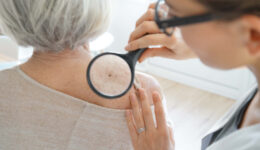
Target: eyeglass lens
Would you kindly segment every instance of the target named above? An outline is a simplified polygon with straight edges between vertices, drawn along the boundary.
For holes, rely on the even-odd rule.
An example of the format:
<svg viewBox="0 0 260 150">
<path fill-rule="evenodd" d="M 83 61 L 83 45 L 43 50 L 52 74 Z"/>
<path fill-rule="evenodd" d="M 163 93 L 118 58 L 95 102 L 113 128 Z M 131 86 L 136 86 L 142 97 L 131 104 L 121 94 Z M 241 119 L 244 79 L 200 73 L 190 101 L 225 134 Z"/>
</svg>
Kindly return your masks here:
<svg viewBox="0 0 260 150">
<path fill-rule="evenodd" d="M 163 21 L 165 20 L 172 19 L 172 16 L 169 15 L 170 9 L 168 5 L 166 4 L 164 0 L 161 0 L 158 5 L 158 9 L 157 11 L 159 19 L 159 21 Z M 174 31 L 174 27 L 166 27 L 162 30 L 168 34 L 172 34 Z"/>
</svg>

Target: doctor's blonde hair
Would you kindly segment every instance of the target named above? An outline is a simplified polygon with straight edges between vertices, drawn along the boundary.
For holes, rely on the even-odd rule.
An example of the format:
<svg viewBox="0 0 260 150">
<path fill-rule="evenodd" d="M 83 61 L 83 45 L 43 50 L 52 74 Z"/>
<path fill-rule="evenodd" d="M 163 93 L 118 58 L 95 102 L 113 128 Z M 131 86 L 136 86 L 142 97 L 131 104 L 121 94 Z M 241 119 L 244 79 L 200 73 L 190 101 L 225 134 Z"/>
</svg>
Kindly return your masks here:
<svg viewBox="0 0 260 150">
<path fill-rule="evenodd" d="M 32 46 L 36 50 L 42 51 L 47 50 L 58 52 L 65 49 L 74 49 L 84 44 L 90 40 L 98 36 L 108 28 L 110 19 L 110 0 L 0 0 L 0 26 L 3 33 L 16 41 L 20 46 Z"/>
</svg>

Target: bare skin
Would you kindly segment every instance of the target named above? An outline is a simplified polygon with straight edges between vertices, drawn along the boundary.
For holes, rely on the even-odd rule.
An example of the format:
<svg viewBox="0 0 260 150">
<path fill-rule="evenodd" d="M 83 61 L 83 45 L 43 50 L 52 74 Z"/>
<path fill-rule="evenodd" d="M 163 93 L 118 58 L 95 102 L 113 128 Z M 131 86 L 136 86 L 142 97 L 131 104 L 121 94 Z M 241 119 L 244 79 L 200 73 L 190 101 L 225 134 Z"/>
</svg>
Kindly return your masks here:
<svg viewBox="0 0 260 150">
<path fill-rule="evenodd" d="M 33 57 L 29 61 L 19 67 L 29 76 L 40 83 L 48 87 L 72 96 L 97 105 L 109 108 L 116 109 L 130 109 L 129 93 L 122 97 L 114 100 L 108 100 L 98 96 L 91 90 L 87 83 L 85 75 L 87 66 L 92 58 L 89 51 L 87 46 L 85 46 L 73 51 L 71 50 L 65 50 L 58 54 L 52 53 L 34 53 Z M 154 91 L 160 92 L 159 84 L 150 76 L 141 73 L 137 73 L 136 76 L 139 80 L 143 88 L 144 88 L 150 93 Z M 133 92 L 135 88 L 131 88 L 131 92 Z M 152 104 L 152 101 L 149 102 Z"/>
<path fill-rule="evenodd" d="M 242 122 L 240 128 L 243 128 L 248 127 L 253 125 L 258 124 L 260 123 L 260 98 L 259 91 L 253 100 L 250 104 L 246 111 Z M 258 82 L 258 88 L 259 90 L 260 80 L 260 63 L 257 63 L 249 67 L 256 77 Z"/>
<path fill-rule="evenodd" d="M 107 55 L 103 56 L 98 58 L 100 59 L 96 59 L 92 66 L 91 65 L 90 76 L 92 83 L 92 84 L 100 93 L 111 96 L 115 96 L 120 94 L 122 93 L 128 88 L 132 78 L 131 71 L 131 70 L 128 64 L 122 58 L 112 55 Z M 106 86 L 104 86 L 104 83 L 106 83 Z"/>
</svg>

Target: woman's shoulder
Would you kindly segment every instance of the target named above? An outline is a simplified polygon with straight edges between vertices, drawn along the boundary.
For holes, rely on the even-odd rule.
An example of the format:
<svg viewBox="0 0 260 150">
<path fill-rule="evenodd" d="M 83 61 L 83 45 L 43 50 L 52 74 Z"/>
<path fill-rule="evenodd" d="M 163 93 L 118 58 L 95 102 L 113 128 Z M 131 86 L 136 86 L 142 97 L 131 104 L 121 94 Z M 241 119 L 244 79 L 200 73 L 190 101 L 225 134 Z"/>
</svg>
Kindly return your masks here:
<svg viewBox="0 0 260 150">
<path fill-rule="evenodd" d="M 0 94 L 1 98 L 9 98 L 17 96 L 17 93 L 22 93 L 26 86 L 31 86 L 27 83 L 29 82 L 26 82 L 17 69 L 17 67 L 12 67 L 14 68 L 11 68 L 0 71 Z"/>
<path fill-rule="evenodd" d="M 136 73 L 136 78 L 140 81 L 142 88 L 144 88 L 147 92 L 148 97 L 150 101 L 150 104 L 153 104 L 152 97 L 152 93 L 157 92 L 159 93 L 162 98 L 163 98 L 163 95 L 162 90 L 160 84 L 157 79 L 156 79 L 151 75 L 145 73 L 139 72 Z"/>
<path fill-rule="evenodd" d="M 16 81 L 18 77 L 17 76 L 16 67 L 13 68 L 11 68 L 3 70 L 0 71 L 0 84 L 1 86 L 4 85 L 6 86 L 14 82 L 11 81 Z"/>
</svg>

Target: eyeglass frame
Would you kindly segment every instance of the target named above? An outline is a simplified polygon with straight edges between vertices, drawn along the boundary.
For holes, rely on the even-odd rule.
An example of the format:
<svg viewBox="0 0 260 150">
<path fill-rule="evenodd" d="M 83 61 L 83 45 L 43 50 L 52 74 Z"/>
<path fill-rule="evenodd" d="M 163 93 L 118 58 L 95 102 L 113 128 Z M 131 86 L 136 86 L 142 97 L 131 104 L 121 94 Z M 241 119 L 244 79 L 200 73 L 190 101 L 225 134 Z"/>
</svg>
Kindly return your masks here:
<svg viewBox="0 0 260 150">
<path fill-rule="evenodd" d="M 158 1 L 155 7 L 155 21 L 158 26 L 166 35 L 171 36 L 173 33 L 175 31 L 172 31 L 172 33 L 168 33 L 166 30 L 166 28 L 171 27 L 175 27 L 189 25 L 193 24 L 206 22 L 218 19 L 220 18 L 220 16 L 212 14 L 213 13 L 206 13 L 199 15 L 190 16 L 184 17 L 180 17 L 174 16 L 174 17 L 170 19 L 160 20 L 159 17 L 159 5 L 161 1 L 166 1 L 164 0 L 158 0 Z"/>
</svg>

